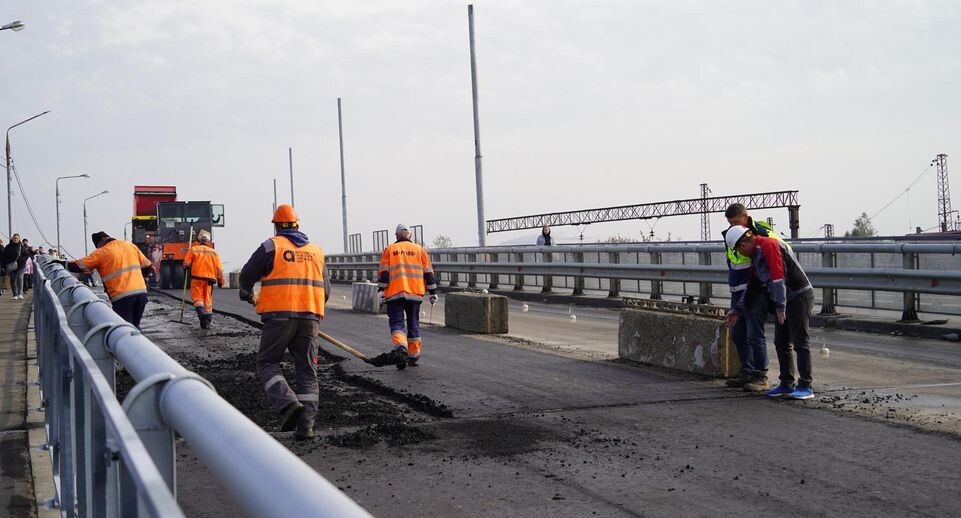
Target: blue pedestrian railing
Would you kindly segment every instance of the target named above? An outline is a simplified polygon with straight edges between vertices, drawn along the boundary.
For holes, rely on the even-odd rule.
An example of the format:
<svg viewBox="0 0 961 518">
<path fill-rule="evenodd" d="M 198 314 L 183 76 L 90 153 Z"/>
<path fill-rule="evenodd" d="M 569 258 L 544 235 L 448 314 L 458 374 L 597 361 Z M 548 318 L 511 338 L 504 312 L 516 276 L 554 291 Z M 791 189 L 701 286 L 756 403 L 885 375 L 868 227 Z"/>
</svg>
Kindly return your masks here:
<svg viewBox="0 0 961 518">
<path fill-rule="evenodd" d="M 709 304 L 716 295 L 725 306 L 729 295 L 724 247 L 719 243 L 654 243 L 642 244 L 570 245 L 548 247 L 514 246 L 437 249 L 428 250 L 440 284 L 452 287 L 507 289 L 516 291 L 535 290 L 545 293 L 569 290 L 572 295 L 596 294 L 617 297 L 681 298 Z M 902 242 L 844 243 L 801 243 L 791 244 L 817 291 L 822 314 L 834 314 L 842 307 L 902 311 L 902 320 L 915 321 L 919 312 L 961 315 L 961 243 Z M 326 257 L 334 281 L 375 280 L 380 252 L 337 254 Z"/>
<path fill-rule="evenodd" d="M 370 516 L 367 512 L 217 394 L 206 380 L 186 369 L 112 311 L 111 307 L 56 262 L 37 255 L 34 282 L 35 327 L 45 428 L 57 494 L 52 503 L 66 517 L 184 516 L 176 500 L 176 469 L 175 432 L 180 434 L 247 516 Z M 137 382 L 121 405 L 115 394 L 115 362 L 119 362 Z"/>
</svg>

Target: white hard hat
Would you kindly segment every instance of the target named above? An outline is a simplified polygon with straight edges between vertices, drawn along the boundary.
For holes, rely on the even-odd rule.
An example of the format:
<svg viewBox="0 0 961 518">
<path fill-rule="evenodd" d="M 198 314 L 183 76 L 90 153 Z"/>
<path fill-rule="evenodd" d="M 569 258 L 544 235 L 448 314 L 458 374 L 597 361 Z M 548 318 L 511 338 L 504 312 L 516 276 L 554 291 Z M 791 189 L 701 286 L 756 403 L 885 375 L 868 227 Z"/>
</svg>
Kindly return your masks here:
<svg viewBox="0 0 961 518">
<path fill-rule="evenodd" d="M 733 250 L 735 249 L 738 242 L 749 230 L 749 229 L 743 226 L 737 225 L 733 225 L 726 231 L 725 236 L 725 240 L 728 247 Z"/>
<path fill-rule="evenodd" d="M 409 231 L 409 227 L 405 224 L 403 223 L 399 223 L 401 224 L 398 224 L 395 230 L 395 233 L 401 233 L 399 232 Z"/>
</svg>

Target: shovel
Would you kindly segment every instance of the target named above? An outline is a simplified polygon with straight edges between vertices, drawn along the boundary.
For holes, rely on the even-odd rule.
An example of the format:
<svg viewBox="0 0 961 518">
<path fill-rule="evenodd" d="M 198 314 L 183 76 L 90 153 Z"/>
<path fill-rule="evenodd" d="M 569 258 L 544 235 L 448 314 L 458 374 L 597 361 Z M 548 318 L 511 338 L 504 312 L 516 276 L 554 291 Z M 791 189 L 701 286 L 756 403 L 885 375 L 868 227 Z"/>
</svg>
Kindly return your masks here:
<svg viewBox="0 0 961 518">
<path fill-rule="evenodd" d="M 185 271 L 184 279 L 184 283 L 182 297 L 182 302 L 180 310 L 180 320 L 170 320 L 170 321 L 186 325 L 190 325 L 192 324 L 183 321 L 184 317 L 185 304 L 187 289 L 189 282 L 189 271 Z M 193 239 L 193 228 L 191 225 L 190 229 L 188 243 L 188 248 L 192 245 Z"/>
</svg>

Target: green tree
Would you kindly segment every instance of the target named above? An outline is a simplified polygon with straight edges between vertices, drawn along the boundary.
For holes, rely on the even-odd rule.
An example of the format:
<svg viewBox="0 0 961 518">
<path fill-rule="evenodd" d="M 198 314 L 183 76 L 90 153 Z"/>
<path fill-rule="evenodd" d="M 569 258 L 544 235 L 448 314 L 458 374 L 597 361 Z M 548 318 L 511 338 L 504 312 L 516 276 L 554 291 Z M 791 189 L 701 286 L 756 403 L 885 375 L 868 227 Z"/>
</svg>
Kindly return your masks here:
<svg viewBox="0 0 961 518">
<path fill-rule="evenodd" d="M 448 248 L 453 248 L 454 244 L 451 238 L 445 235 L 437 235 L 432 244 L 431 248 L 441 248 L 439 249 Z"/>
<path fill-rule="evenodd" d="M 868 237 L 878 235 L 870 219 L 863 211 L 862 214 L 855 220 L 853 230 L 845 232 L 845 237 Z"/>
<path fill-rule="evenodd" d="M 635 241 L 630 238 L 621 236 L 620 234 L 616 234 L 618 235 L 613 235 L 603 240 L 599 241 L 601 243 L 617 244 L 618 243 L 630 243 Z"/>
</svg>

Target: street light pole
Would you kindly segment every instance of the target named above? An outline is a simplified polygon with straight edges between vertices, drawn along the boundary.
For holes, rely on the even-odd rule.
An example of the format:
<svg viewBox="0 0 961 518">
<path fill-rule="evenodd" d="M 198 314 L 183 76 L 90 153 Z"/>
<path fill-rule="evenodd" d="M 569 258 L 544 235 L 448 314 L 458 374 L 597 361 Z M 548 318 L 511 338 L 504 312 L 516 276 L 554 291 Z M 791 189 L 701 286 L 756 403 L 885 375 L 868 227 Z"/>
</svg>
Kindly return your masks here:
<svg viewBox="0 0 961 518">
<path fill-rule="evenodd" d="M 59 182 L 61 179 L 76 178 L 91 178 L 87 173 L 82 174 L 58 177 L 55 182 L 56 202 L 56 215 L 57 249 L 58 253 L 62 253 L 62 250 L 60 242 L 60 201 Z"/>
<path fill-rule="evenodd" d="M 9 23 L 0 27 L 0 30 L 5 30 L 9 29 L 15 32 L 23 30 L 25 28 L 25 24 L 20 21 L 15 21 L 10 23 Z"/>
<path fill-rule="evenodd" d="M 6 157 L 7 187 L 8 221 L 8 236 L 12 236 L 12 211 L 11 166 L 11 151 L 9 135 L 11 130 L 18 126 L 51 112 L 49 110 L 29 118 L 11 126 L 6 131 L 6 147 L 5 145 Z"/>
<path fill-rule="evenodd" d="M 88 250 L 87 239 L 88 230 L 87 225 L 87 217 L 86 202 L 89 200 L 105 194 L 109 193 L 109 190 L 105 190 L 97 194 L 84 199 L 83 204 L 83 211 L 84 233 L 84 248 L 85 256 L 89 254 Z"/>
</svg>

